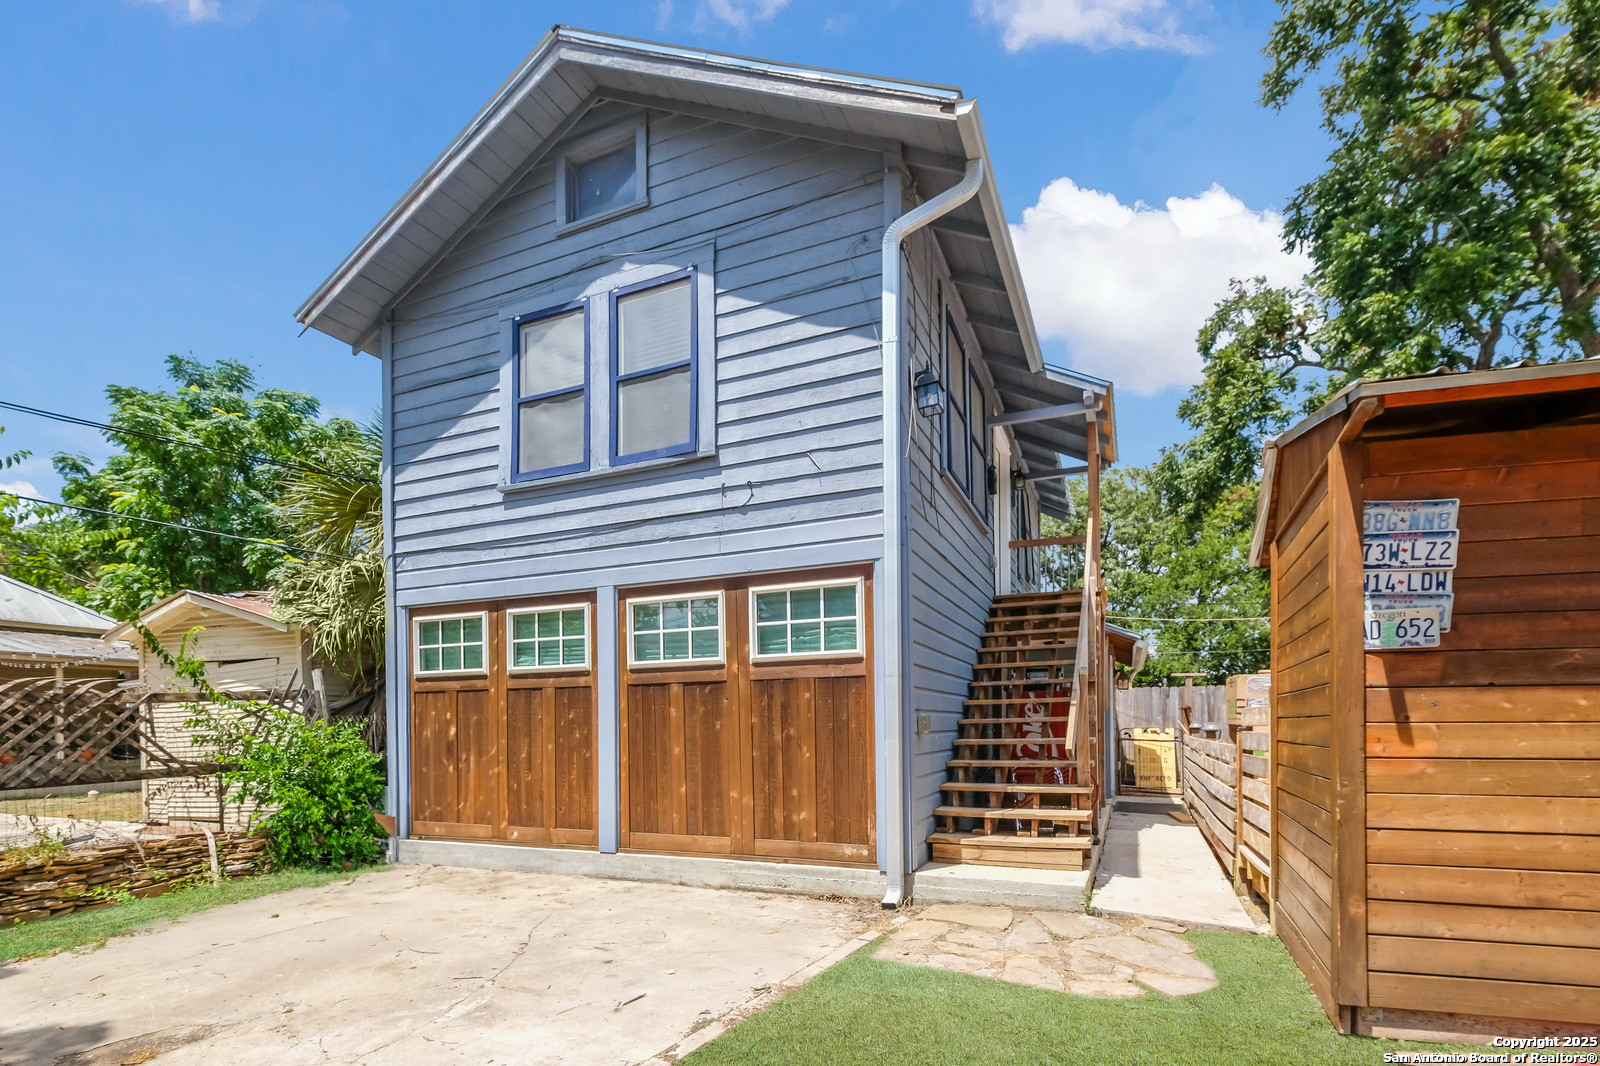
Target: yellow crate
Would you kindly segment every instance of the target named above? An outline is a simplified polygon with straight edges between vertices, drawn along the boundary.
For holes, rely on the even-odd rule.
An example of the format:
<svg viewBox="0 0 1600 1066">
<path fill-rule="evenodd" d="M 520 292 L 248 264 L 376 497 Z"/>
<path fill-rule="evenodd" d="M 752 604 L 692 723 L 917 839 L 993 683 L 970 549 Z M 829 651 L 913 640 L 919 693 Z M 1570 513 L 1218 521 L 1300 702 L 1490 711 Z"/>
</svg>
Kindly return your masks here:
<svg viewBox="0 0 1600 1066">
<path fill-rule="evenodd" d="M 1175 730 L 1170 729 L 1133 729 L 1132 734 L 1134 753 L 1134 765 L 1135 787 L 1142 789 L 1160 789 L 1172 791 L 1177 790 Z"/>
</svg>

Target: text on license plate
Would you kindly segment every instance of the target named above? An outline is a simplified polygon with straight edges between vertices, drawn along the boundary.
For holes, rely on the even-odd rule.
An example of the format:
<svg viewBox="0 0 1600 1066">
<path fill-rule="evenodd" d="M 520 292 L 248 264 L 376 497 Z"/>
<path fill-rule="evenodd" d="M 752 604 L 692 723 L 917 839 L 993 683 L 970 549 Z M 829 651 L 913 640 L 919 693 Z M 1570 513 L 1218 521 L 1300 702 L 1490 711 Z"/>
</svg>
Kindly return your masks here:
<svg viewBox="0 0 1600 1066">
<path fill-rule="evenodd" d="M 1363 538 L 1364 564 L 1366 569 L 1447 569 L 1455 567 L 1459 534 L 1456 530 L 1447 532 L 1370 534 Z"/>
</svg>

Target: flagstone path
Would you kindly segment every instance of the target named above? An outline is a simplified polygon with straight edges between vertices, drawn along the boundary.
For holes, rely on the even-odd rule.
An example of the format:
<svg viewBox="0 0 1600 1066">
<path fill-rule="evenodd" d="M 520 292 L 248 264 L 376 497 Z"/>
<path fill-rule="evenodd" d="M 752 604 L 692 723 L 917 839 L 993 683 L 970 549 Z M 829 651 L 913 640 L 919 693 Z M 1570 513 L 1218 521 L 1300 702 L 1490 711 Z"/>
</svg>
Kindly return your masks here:
<svg viewBox="0 0 1600 1066">
<path fill-rule="evenodd" d="M 875 953 L 882 959 L 978 975 L 1078 995 L 1108 998 L 1132 998 L 1150 989 L 1174 996 L 1193 995 L 1216 987 L 1218 981 L 1209 966 L 1195 957 L 1189 943 L 1176 934 L 1186 931 L 1183 925 L 1156 919 L 1124 918 L 1113 920 L 1063 912 L 1027 912 L 992 906 L 941 904 L 928 907 L 896 928 Z"/>
</svg>

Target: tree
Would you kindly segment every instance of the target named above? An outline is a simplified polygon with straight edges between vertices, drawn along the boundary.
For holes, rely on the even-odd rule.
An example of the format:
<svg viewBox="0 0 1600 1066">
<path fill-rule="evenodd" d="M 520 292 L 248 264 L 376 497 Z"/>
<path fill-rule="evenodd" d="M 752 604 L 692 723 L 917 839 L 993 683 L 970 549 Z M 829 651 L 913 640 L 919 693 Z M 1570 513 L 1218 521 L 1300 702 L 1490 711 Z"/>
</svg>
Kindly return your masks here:
<svg viewBox="0 0 1600 1066">
<path fill-rule="evenodd" d="M 1331 68 L 1333 76 L 1321 90 L 1324 124 L 1336 141 L 1326 169 L 1299 191 L 1286 212 L 1287 240 L 1311 255 L 1314 266 L 1310 282 L 1321 316 L 1312 364 L 1348 376 L 1392 376 L 1435 369 L 1482 369 L 1511 358 L 1563 358 L 1600 355 L 1595 301 L 1600 295 L 1600 62 L 1600 7 L 1591 0 L 1472 0 L 1447 5 L 1411 0 L 1280 0 L 1283 9 L 1266 49 L 1272 65 L 1263 80 L 1263 103 L 1280 109 L 1310 77 Z"/>
<path fill-rule="evenodd" d="M 29 511 L 30 522 L 15 526 L 4 560 L 7 570 L 46 578 L 46 586 L 118 617 L 128 618 L 161 597 L 183 588 L 220 593 L 263 586 L 285 554 L 277 547 L 214 535 L 219 532 L 256 540 L 277 540 L 280 534 L 273 508 L 288 471 L 332 441 L 358 436 L 359 427 L 345 418 L 318 423 L 319 402 L 305 393 L 258 388 L 249 367 L 226 359 L 211 365 L 170 355 L 166 367 L 175 387 L 162 393 L 126 386 L 108 387 L 112 409 L 106 438 L 121 449 L 96 470 L 83 456 L 57 455 L 53 463 L 64 482 L 62 501 L 92 510 L 69 512 L 47 508 Z"/>
<path fill-rule="evenodd" d="M 280 619 L 310 628 L 315 652 L 338 666 L 357 692 L 375 687 L 383 661 L 386 615 L 381 489 L 378 479 L 381 451 L 381 431 L 376 424 L 362 427 L 357 435 L 330 440 L 314 458 L 315 464 L 290 474 L 276 508 L 278 520 L 294 544 L 321 553 L 304 559 L 291 557 L 275 574 L 274 612 Z"/>
</svg>

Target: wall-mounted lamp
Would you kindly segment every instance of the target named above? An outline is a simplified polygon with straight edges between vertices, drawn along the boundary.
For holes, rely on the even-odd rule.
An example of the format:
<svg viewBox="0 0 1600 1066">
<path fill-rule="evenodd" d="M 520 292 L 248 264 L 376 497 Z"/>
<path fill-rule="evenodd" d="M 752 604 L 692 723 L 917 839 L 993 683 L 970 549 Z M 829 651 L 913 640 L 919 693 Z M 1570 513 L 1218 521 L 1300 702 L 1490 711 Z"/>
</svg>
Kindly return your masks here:
<svg viewBox="0 0 1600 1066">
<path fill-rule="evenodd" d="M 943 413 L 945 406 L 944 388 L 936 372 L 930 365 L 916 374 L 913 380 L 914 397 L 918 412 L 926 417 L 934 417 Z"/>
</svg>

